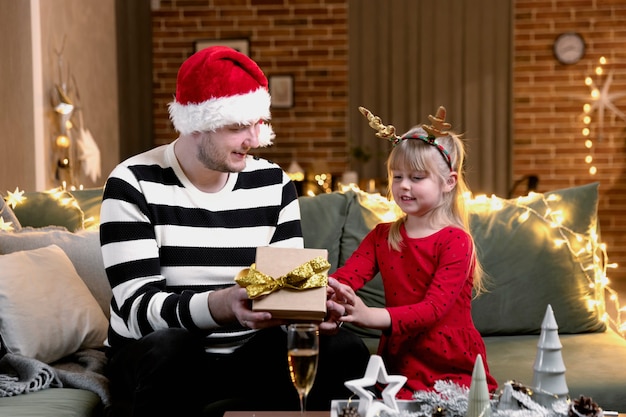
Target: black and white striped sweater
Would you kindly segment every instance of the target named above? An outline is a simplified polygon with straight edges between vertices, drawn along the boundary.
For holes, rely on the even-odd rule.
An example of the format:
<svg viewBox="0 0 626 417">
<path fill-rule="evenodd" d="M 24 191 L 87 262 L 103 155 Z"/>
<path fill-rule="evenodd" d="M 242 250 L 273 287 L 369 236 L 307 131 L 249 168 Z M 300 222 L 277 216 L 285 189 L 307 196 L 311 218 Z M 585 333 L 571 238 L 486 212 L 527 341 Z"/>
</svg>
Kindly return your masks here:
<svg viewBox="0 0 626 417">
<path fill-rule="evenodd" d="M 127 339 L 137 339 L 155 330 L 172 327 L 181 327 L 207 335 L 207 350 L 226 353 L 241 345 L 252 334 L 251 330 L 235 325 L 224 327 L 218 325 L 210 314 L 207 300 L 208 292 L 232 285 L 238 272 L 255 262 L 256 248 L 260 246 L 303 247 L 299 205 L 294 185 L 279 166 L 266 160 L 248 156 L 246 169 L 239 173 L 231 173 L 225 187 L 217 193 L 203 193 L 190 183 L 176 160 L 173 142 L 128 159 L 113 170 L 106 183 L 101 211 L 100 238 L 105 268 L 113 293 L 108 343 L 111 347 L 120 346 Z"/>
</svg>

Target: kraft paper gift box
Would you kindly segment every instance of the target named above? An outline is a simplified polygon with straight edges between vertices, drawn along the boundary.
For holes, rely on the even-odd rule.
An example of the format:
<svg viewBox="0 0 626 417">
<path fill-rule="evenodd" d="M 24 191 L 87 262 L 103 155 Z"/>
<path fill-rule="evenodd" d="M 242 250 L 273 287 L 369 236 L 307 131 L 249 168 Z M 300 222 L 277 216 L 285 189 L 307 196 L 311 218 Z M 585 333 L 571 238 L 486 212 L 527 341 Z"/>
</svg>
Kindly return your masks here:
<svg viewBox="0 0 626 417">
<path fill-rule="evenodd" d="M 252 309 L 256 311 L 270 311 L 273 317 L 301 321 L 323 321 L 326 314 L 326 286 L 301 290 L 283 288 L 254 300 Z M 280 277 L 311 260 L 320 256 L 327 260 L 328 250 L 307 248 L 301 249 L 292 248 L 258 247 L 256 255 L 256 270 L 274 278 Z"/>
</svg>

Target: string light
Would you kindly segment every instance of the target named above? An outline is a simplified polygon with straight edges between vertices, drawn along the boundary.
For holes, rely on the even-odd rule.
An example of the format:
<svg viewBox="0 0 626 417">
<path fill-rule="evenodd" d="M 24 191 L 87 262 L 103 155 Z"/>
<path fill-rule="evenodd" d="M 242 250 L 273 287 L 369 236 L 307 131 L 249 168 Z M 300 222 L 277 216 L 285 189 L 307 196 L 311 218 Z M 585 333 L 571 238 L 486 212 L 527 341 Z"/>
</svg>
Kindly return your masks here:
<svg viewBox="0 0 626 417">
<path fill-rule="evenodd" d="M 626 338 L 626 323 L 622 322 L 621 314 L 626 308 L 621 308 L 617 292 L 610 288 L 606 270 L 617 268 L 617 264 L 608 262 L 607 248 L 605 243 L 600 242 L 595 225 L 585 233 L 577 233 L 566 226 L 567 213 L 560 205 L 560 196 L 554 193 L 546 195 L 541 193 L 531 192 L 527 195 L 511 200 L 500 198 L 494 195 L 490 197 L 483 195 L 472 196 L 470 192 L 464 195 L 469 208 L 470 212 L 497 212 L 508 206 L 519 208 L 521 212 L 515 220 L 522 224 L 532 217 L 537 219 L 546 226 L 545 230 L 551 238 L 555 247 L 567 248 L 573 259 L 587 280 L 592 296 L 587 302 L 590 309 L 596 310 L 599 318 L 622 336 Z M 346 186 L 340 191 L 354 190 L 359 197 L 361 204 L 375 212 L 382 221 L 393 221 L 402 213 L 395 203 L 378 194 L 365 193 L 354 186 Z M 611 306 L 611 315 L 607 311 L 607 301 Z"/>
<path fill-rule="evenodd" d="M 559 197 L 555 194 L 546 195 L 532 192 L 527 195 L 511 200 L 500 198 L 494 195 L 490 197 L 483 195 L 473 196 L 469 193 L 464 196 L 471 211 L 487 210 L 490 212 L 499 211 L 508 206 L 513 206 L 522 210 L 516 221 L 522 223 L 533 217 L 544 223 L 553 235 L 553 242 L 556 247 L 566 247 L 588 281 L 588 285 L 593 294 L 593 299 L 588 300 L 589 307 L 595 309 L 601 319 L 621 335 L 626 337 L 626 323 L 622 322 L 621 314 L 626 308 L 621 308 L 617 292 L 610 288 L 607 270 L 617 268 L 617 263 L 609 263 L 606 244 L 600 241 L 595 225 L 585 233 L 577 233 L 565 225 L 566 213 L 559 205 Z M 359 196 L 360 203 L 375 212 L 382 221 L 388 222 L 397 219 L 402 213 L 395 203 L 377 193 L 364 193 L 354 184 L 342 187 L 341 192 L 352 190 Z M 64 186 L 45 191 L 62 206 L 75 208 L 80 212 L 83 229 L 97 227 L 99 219 L 93 217 L 85 218 L 85 214 L 75 197 Z M 16 188 L 14 192 L 8 192 L 7 203 L 14 207 L 25 202 L 24 192 Z M 0 230 L 13 229 L 9 222 L 5 222 L 0 216 Z M 612 304 L 613 315 L 607 312 L 607 300 Z M 535 208 L 537 203 L 541 204 L 542 208 Z"/>
<path fill-rule="evenodd" d="M 85 214 L 76 198 L 63 186 L 44 191 L 47 194 L 62 207 L 71 208 L 79 212 L 82 229 L 91 229 L 99 227 L 99 219 L 93 216 L 85 217 Z M 16 206 L 26 204 L 27 197 L 23 196 L 24 191 L 20 191 L 17 186 L 14 192 L 7 192 L 7 197 L 3 198 L 9 206 L 14 209 Z M 0 230 L 14 230 L 11 222 L 5 222 L 0 216 Z"/>
<path fill-rule="evenodd" d="M 16 187 L 14 192 L 12 192 L 8 191 L 8 195 L 5 200 L 7 204 L 8 205 L 12 207 L 10 208 L 14 208 L 19 204 L 20 204 L 26 200 L 26 197 L 23 196 L 24 192 L 25 191 L 20 191 L 18 187 Z"/>
<path fill-rule="evenodd" d="M 596 310 L 599 318 L 625 338 L 626 336 L 626 323 L 622 322 L 621 314 L 626 308 L 621 308 L 617 292 L 610 288 L 607 270 L 617 268 L 617 264 L 608 262 L 606 244 L 600 242 L 595 226 L 584 234 L 578 233 L 565 226 L 566 213 L 558 205 L 560 200 L 556 194 L 545 195 L 538 193 L 531 193 L 513 200 L 508 200 L 493 196 L 489 198 L 483 195 L 467 199 L 468 204 L 472 211 L 479 211 L 483 209 L 491 211 L 498 210 L 498 207 L 513 206 L 523 210 L 516 220 L 520 222 L 525 222 L 532 216 L 546 225 L 551 234 L 554 245 L 558 248 L 566 247 L 588 282 L 589 287 L 593 295 L 592 299 L 588 300 L 588 307 Z M 607 302 L 611 302 L 612 314 L 607 313 Z M 534 208 L 539 202 L 542 208 Z"/>
<path fill-rule="evenodd" d="M 598 87 L 591 76 L 585 77 L 584 84 L 590 88 L 590 103 L 588 102 L 583 105 L 583 113 L 582 120 L 584 127 L 581 132 L 585 140 L 584 145 L 589 150 L 587 155 L 584 160 L 588 167 L 588 171 L 590 175 L 595 175 L 598 171 L 597 167 L 594 163 L 593 152 L 594 146 L 591 127 L 592 120 L 592 113 L 596 110 L 598 111 L 597 124 L 597 134 L 595 135 L 598 140 L 602 140 L 604 123 L 604 113 L 606 109 L 610 110 L 616 115 L 626 121 L 626 115 L 617 108 L 613 102 L 616 99 L 626 96 L 626 92 L 616 93 L 610 93 L 610 89 L 613 77 L 612 72 L 609 72 L 601 88 Z M 603 77 L 605 73 L 604 67 L 607 63 L 607 59 L 601 56 L 594 70 L 595 75 L 599 78 Z"/>
</svg>

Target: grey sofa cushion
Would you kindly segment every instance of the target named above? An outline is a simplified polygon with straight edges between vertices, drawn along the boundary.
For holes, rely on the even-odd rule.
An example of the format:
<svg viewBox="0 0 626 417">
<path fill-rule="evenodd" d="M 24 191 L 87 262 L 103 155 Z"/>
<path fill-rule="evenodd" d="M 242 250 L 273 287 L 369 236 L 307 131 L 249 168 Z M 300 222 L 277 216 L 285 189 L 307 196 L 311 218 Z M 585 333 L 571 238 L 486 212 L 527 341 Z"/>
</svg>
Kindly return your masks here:
<svg viewBox="0 0 626 417">
<path fill-rule="evenodd" d="M 60 247 L 67 255 L 72 262 L 77 272 L 101 307 L 106 317 L 110 317 L 109 305 L 112 295 L 111 289 L 105 272 L 100 245 L 99 230 L 83 230 L 73 233 L 61 226 L 49 226 L 51 227 L 37 228 L 25 227 L 15 232 L 0 232 L 0 255 L 23 250 L 30 250 L 54 244 Z"/>
<path fill-rule="evenodd" d="M 34 227 L 38 228 L 53 225 L 62 226 L 72 231 L 90 228 L 96 228 L 99 222 L 103 188 L 88 189 L 72 191 L 40 192 L 28 192 L 24 194 L 25 201 L 14 208 L 15 215 L 19 220 L 22 227 Z M 77 204 L 72 204 L 74 199 Z"/>
</svg>

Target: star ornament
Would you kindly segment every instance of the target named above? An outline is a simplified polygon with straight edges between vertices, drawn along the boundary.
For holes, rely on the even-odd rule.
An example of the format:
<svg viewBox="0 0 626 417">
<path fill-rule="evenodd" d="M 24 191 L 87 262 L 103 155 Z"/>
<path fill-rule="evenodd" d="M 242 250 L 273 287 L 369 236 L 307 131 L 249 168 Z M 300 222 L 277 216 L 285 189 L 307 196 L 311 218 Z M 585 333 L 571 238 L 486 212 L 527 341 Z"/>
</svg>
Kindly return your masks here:
<svg viewBox="0 0 626 417">
<path fill-rule="evenodd" d="M 10 231 L 14 230 L 12 223 L 13 222 L 5 222 L 3 218 L 1 216 L 0 219 L 0 231 Z"/>
<path fill-rule="evenodd" d="M 605 81 L 601 88 L 597 87 L 590 77 L 586 81 L 591 90 L 592 102 L 589 109 L 586 113 L 590 114 L 597 110 L 598 118 L 599 138 L 601 139 L 603 134 L 605 111 L 611 111 L 618 117 L 626 122 L 626 115 L 615 105 L 615 101 L 626 96 L 626 92 L 611 92 L 610 90 L 613 80 L 613 72 L 609 72 Z"/>
<path fill-rule="evenodd" d="M 396 396 L 399 391 L 407 380 L 406 376 L 396 375 L 388 375 L 382 359 L 379 355 L 371 355 L 364 377 L 359 379 L 347 381 L 343 384 L 359 397 L 359 415 L 365 417 L 373 417 L 378 415 L 383 411 L 393 414 L 399 412 Z M 383 402 L 378 401 L 374 401 L 374 394 L 366 388 L 376 385 L 376 383 L 387 384 L 382 393 Z"/>
<path fill-rule="evenodd" d="M 26 199 L 27 198 L 23 196 L 24 192 L 25 191 L 19 191 L 18 187 L 17 186 L 14 192 L 7 191 L 8 195 L 5 199 L 6 203 L 14 209 L 17 204 L 19 204 L 23 203 Z"/>
</svg>

